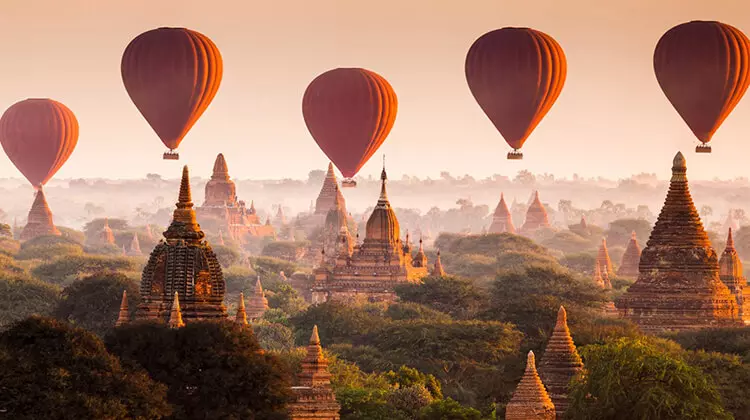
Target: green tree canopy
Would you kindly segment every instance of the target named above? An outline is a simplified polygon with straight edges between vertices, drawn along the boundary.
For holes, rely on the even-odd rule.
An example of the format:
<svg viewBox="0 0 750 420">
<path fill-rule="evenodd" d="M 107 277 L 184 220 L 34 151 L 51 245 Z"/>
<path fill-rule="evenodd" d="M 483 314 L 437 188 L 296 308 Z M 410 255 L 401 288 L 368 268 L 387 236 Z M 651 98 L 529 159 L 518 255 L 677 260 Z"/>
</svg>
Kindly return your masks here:
<svg viewBox="0 0 750 420">
<path fill-rule="evenodd" d="M 76 280 L 99 272 L 120 271 L 136 271 L 136 264 L 132 259 L 123 257 L 111 257 L 91 255 L 74 255 L 72 256 L 58 257 L 51 261 L 39 265 L 32 270 L 32 274 L 42 280 L 50 283 L 63 285 L 68 284 Z"/>
<path fill-rule="evenodd" d="M 635 231 L 637 239 L 642 248 L 645 245 L 649 238 L 652 229 L 652 225 L 649 221 L 642 219 L 619 219 L 611 222 L 607 231 L 606 230 L 607 245 L 611 247 L 619 246 L 626 247 L 630 240 L 632 232 Z"/>
<path fill-rule="evenodd" d="M 212 248 L 223 269 L 237 264 L 240 262 L 241 256 L 240 252 L 235 248 L 230 247 L 223 245 L 212 245 Z"/>
<path fill-rule="evenodd" d="M 54 313 L 55 317 L 69 322 L 103 336 L 113 328 L 118 317 L 123 290 L 127 291 L 129 308 L 131 316 L 135 313 L 137 306 L 140 301 L 139 284 L 120 272 L 101 272 L 72 283 L 63 289 L 60 302 Z"/>
<path fill-rule="evenodd" d="M 58 303 L 60 292 L 59 287 L 42 282 L 25 275 L 21 275 L 4 272 L 0 272 L 0 328 L 7 325 L 33 315 L 49 315 L 54 310 Z"/>
<path fill-rule="evenodd" d="M 646 340 L 624 338 L 607 344 L 586 346 L 580 349 L 586 368 L 586 373 L 582 380 L 573 384 L 570 394 L 571 405 L 567 412 L 568 417 L 575 419 L 640 419 L 644 420 L 693 419 L 697 420 L 712 419 L 732 419 L 722 406 L 720 396 L 710 377 L 685 362 Z"/>
<path fill-rule="evenodd" d="M 180 329 L 170 329 L 164 325 L 155 323 L 135 323 L 115 329 L 107 338 L 107 347 L 125 363 L 142 366 L 153 379 L 168 385 L 168 400 L 173 406 L 175 419 L 242 418 L 271 419 L 285 419 L 285 406 L 291 396 L 290 379 L 288 373 L 275 355 L 263 353 L 251 329 L 226 321 L 222 322 L 192 322 Z"/>
<path fill-rule="evenodd" d="M 388 306 L 385 315 L 393 320 L 408 320 L 415 319 L 442 321 L 446 321 L 450 320 L 450 316 L 444 313 L 431 308 L 425 305 L 411 302 L 397 302 Z"/>
<path fill-rule="evenodd" d="M 485 295 L 471 280 L 449 276 L 443 277 L 425 277 L 421 283 L 408 283 L 396 286 L 396 293 L 402 301 L 420 304 L 451 315 L 456 318 L 467 319 L 476 314 L 486 303 Z"/>
<path fill-rule="evenodd" d="M 351 342 L 356 338 L 360 338 L 382 326 L 386 322 L 381 316 L 375 315 L 362 310 L 358 307 L 338 302 L 330 301 L 320 304 L 311 306 L 305 311 L 292 318 L 291 322 L 296 332 L 296 341 L 298 345 L 306 345 L 309 339 L 309 333 L 316 324 L 318 326 L 321 342 L 328 345 Z"/>
<path fill-rule="evenodd" d="M 57 257 L 78 256 L 82 255 L 84 253 L 84 249 L 81 245 L 73 243 L 53 243 L 49 244 L 42 244 L 34 246 L 24 246 L 23 244 L 15 259 L 22 260 L 31 260 L 33 259 L 45 261 L 49 261 Z"/>
<path fill-rule="evenodd" d="M 171 410 L 166 400 L 166 387 L 152 381 L 145 372 L 122 367 L 117 358 L 109 354 L 100 340 L 91 333 L 55 320 L 34 317 L 17 323 L 0 335 L 0 409 L 5 416 L 18 420 L 55 419 L 159 419 L 170 414 Z"/>
</svg>

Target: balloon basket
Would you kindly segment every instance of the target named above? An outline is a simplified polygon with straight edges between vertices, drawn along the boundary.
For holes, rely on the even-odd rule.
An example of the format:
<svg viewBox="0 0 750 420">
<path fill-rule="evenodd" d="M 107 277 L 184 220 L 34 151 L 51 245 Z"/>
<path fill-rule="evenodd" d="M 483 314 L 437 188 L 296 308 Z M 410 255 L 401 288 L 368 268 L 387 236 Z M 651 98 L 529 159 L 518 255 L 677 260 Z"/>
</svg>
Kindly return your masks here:
<svg viewBox="0 0 750 420">
<path fill-rule="evenodd" d="M 179 160 L 179 153 L 171 151 L 167 152 L 166 151 L 163 155 L 163 159 L 166 160 Z"/>
<path fill-rule="evenodd" d="M 341 185 L 344 188 L 353 188 L 357 186 L 357 182 L 350 178 L 347 178 L 342 180 Z"/>
<path fill-rule="evenodd" d="M 507 154 L 507 159 L 512 160 L 522 160 L 523 158 L 523 153 L 519 151 L 515 150 L 510 152 Z"/>
<path fill-rule="evenodd" d="M 695 148 L 696 153 L 711 153 L 712 149 L 710 145 L 706 144 L 703 144 L 696 146 L 696 150 Z"/>
</svg>

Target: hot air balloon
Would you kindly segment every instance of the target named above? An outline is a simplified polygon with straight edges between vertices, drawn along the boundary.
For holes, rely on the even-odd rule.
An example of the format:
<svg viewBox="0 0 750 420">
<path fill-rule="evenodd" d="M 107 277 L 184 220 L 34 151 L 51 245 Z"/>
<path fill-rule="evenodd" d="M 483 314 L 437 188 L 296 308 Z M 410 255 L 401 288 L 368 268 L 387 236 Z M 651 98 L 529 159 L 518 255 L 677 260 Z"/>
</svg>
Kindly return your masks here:
<svg viewBox="0 0 750 420">
<path fill-rule="evenodd" d="M 477 39 L 468 51 L 465 64 L 465 74 L 470 89 L 477 102 L 507 142 L 514 150 L 507 155 L 507 159 L 522 159 L 523 155 L 520 150 L 528 137 L 552 106 L 560 94 L 566 78 L 566 58 L 560 45 L 549 35 L 529 28 L 515 28 L 507 27 L 486 33 Z"/>
<path fill-rule="evenodd" d="M 163 158 L 174 160 L 179 159 L 179 154 L 174 151 L 191 128 L 210 104 L 217 92 L 222 78 L 223 70 L 222 58 L 216 45 L 205 35 L 185 28 L 158 28 L 141 34 L 131 41 L 123 53 L 121 64 L 121 72 L 124 85 L 130 97 L 143 116 L 170 151 L 163 154 Z"/>
<path fill-rule="evenodd" d="M 310 83 L 303 96 L 302 107 L 303 116 L 308 129 L 320 148 L 337 167 L 346 178 L 342 182 L 342 186 L 349 187 L 357 186 L 352 178 L 379 148 L 391 130 L 397 114 L 397 97 L 391 86 L 383 77 L 372 71 L 360 68 L 337 68 L 321 74 Z"/>
<path fill-rule="evenodd" d="M 750 83 L 750 74 L 748 62 L 750 58 L 750 40 L 739 30 L 729 25 L 713 21 L 691 21 L 674 27 L 665 33 L 658 42 L 654 54 L 654 69 L 659 85 L 673 106 L 697 138 L 703 144 L 696 146 L 696 153 L 711 153 L 711 147 L 708 143 L 714 134 L 742 98 Z"/>
<path fill-rule="evenodd" d="M 71 110 L 61 103 L 50 99 L 26 99 L 15 104 L 6 110 L 0 119 L 0 142 L 5 152 L 12 162 L 35 188 L 39 189 L 58 171 L 71 155 L 77 143 L 79 130 L 77 119 Z"/>
</svg>

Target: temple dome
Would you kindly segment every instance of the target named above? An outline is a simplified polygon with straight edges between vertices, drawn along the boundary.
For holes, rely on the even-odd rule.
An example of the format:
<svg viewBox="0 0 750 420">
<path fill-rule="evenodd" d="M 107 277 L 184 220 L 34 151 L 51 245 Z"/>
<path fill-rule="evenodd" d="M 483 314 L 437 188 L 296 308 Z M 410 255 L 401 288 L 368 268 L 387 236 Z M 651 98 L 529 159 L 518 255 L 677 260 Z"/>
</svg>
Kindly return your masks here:
<svg viewBox="0 0 750 420">
<path fill-rule="evenodd" d="M 388 241 L 394 245 L 399 242 L 400 234 L 400 230 L 399 223 L 394 212 L 389 203 L 386 190 L 387 175 L 384 168 L 381 174 L 381 191 L 379 199 L 373 211 L 366 224 L 366 240 Z"/>
</svg>

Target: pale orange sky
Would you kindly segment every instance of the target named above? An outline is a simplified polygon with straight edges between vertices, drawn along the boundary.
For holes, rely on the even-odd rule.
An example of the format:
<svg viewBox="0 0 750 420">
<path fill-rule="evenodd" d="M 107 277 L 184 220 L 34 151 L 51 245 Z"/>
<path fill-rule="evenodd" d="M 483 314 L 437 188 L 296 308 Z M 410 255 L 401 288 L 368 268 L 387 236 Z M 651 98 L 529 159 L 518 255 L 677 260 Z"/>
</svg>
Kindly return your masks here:
<svg viewBox="0 0 750 420">
<path fill-rule="evenodd" d="M 564 0 L 379 0 L 243 0 L 2 0 L 0 7 L 0 109 L 29 97 L 49 97 L 65 103 L 78 117 L 81 133 L 76 151 L 55 177 L 142 177 L 149 171 L 176 178 L 181 164 L 188 164 L 195 175 L 207 176 L 217 152 L 227 155 L 232 176 L 242 178 L 304 178 L 312 168 L 324 169 L 328 161 L 307 132 L 301 113 L 301 97 L 308 83 L 320 73 L 335 67 L 366 67 L 389 79 L 399 98 L 399 112 L 393 130 L 380 151 L 386 154 L 389 175 L 437 176 L 441 170 L 481 177 L 497 173 L 511 176 L 521 169 L 565 175 L 620 177 L 643 171 L 667 176 L 674 152 L 681 149 L 688 157 L 689 177 L 700 178 L 750 176 L 747 163 L 750 128 L 750 99 L 744 98 L 714 137 L 712 155 L 697 155 L 692 151 L 698 142 L 661 92 L 653 74 L 652 51 L 660 36 L 674 25 L 691 20 L 720 20 L 750 33 L 750 4 L 745 0 L 630 0 L 626 1 Z M 224 59 L 224 78 L 215 100 L 180 145 L 180 163 L 160 159 L 164 147 L 129 99 L 120 77 L 120 56 L 130 40 L 142 32 L 161 26 L 184 26 L 206 34 L 218 45 Z M 505 160 L 509 148 L 475 102 L 466 84 L 463 67 L 466 52 L 477 36 L 503 26 L 528 26 L 548 33 L 562 45 L 568 60 L 568 79 L 558 101 L 525 144 L 523 161 Z M 20 176 L 4 154 L 0 159 L 0 177 Z M 380 153 L 363 168 L 361 175 L 377 174 L 380 166 Z"/>
</svg>

